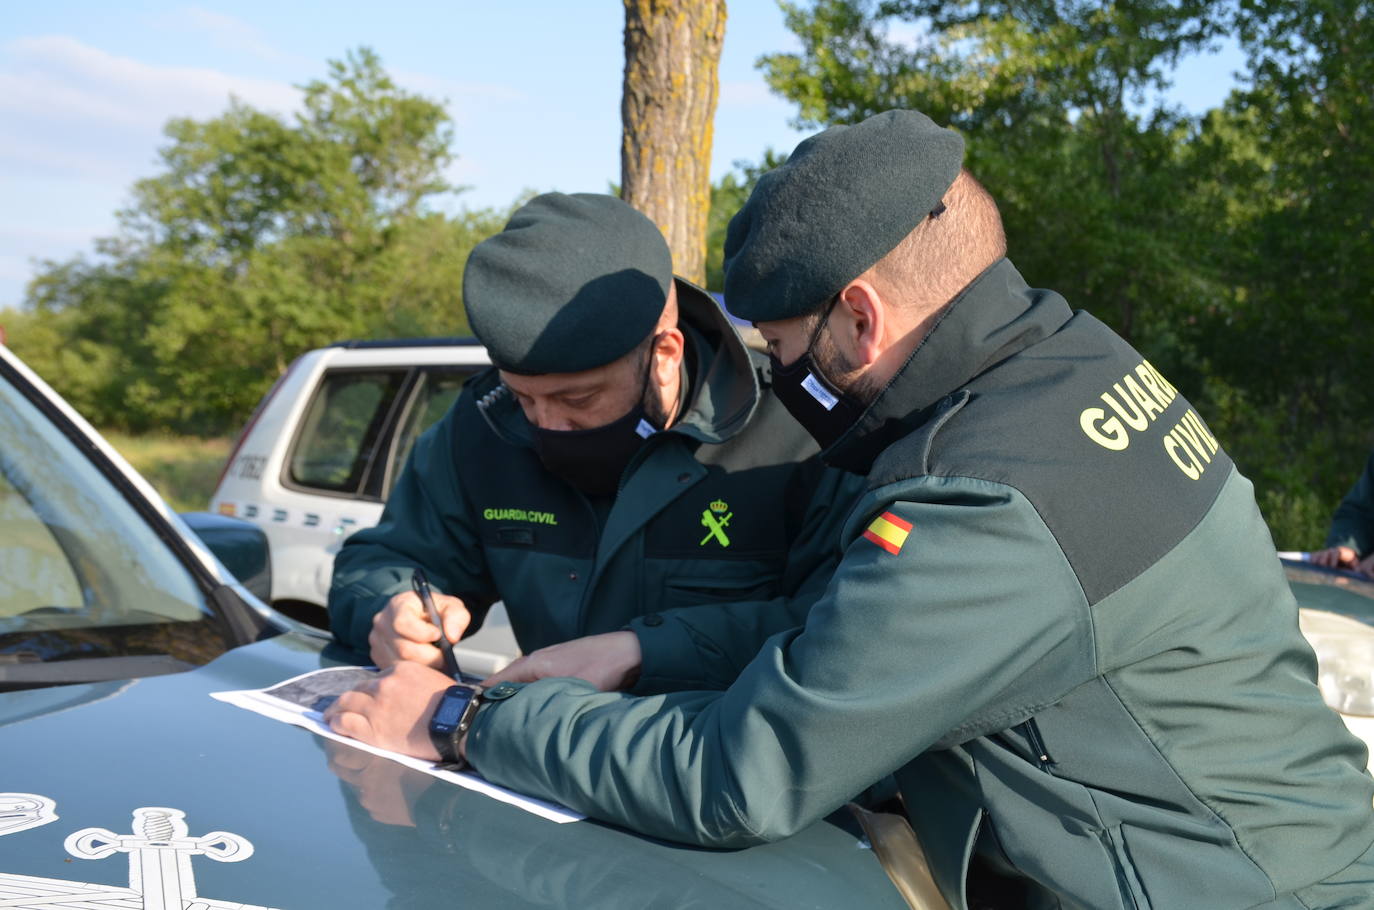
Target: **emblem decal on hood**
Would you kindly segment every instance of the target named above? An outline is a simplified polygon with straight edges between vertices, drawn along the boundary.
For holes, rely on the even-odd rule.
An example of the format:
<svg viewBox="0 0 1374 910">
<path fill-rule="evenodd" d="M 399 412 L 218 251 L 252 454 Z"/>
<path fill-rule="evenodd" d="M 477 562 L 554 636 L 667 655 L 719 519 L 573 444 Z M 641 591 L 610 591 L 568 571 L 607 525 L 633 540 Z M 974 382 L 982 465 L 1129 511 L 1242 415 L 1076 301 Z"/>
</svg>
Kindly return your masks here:
<svg viewBox="0 0 1374 910">
<path fill-rule="evenodd" d="M 217 830 L 201 836 L 190 836 L 183 811 L 162 807 L 143 807 L 133 811 L 133 833 L 117 834 L 102 828 L 85 828 L 68 836 L 63 845 L 73 856 L 84 859 L 101 859 L 123 852 L 129 857 L 129 888 L 0 873 L 0 906 L 79 906 L 96 910 L 139 907 L 146 910 L 270 910 L 263 907 L 198 897 L 190 857 L 200 854 L 218 862 L 236 862 L 249 858 L 254 851 L 250 842 L 237 835 Z M 52 800 L 27 794 L 0 794 L 0 808 L 12 805 L 45 805 L 49 817 L 22 825 L 29 828 L 56 819 Z M 5 816 L 0 813 L 0 834 L 19 828 L 3 826 Z"/>
<path fill-rule="evenodd" d="M 58 818 L 53 800 L 38 795 L 25 793 L 0 793 L 0 837 L 9 834 L 50 823 Z"/>
</svg>

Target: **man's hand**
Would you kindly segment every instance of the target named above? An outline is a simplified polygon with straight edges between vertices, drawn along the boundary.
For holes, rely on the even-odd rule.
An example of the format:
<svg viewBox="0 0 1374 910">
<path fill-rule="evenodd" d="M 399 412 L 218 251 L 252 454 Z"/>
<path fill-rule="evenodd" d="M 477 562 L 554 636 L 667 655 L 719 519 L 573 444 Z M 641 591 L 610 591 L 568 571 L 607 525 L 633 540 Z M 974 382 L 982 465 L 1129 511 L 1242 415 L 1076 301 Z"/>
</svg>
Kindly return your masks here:
<svg viewBox="0 0 1374 910">
<path fill-rule="evenodd" d="M 1351 547 L 1338 546 L 1316 551 L 1311 554 L 1310 561 L 1316 565 L 1328 568 L 1355 569 L 1358 559 L 1357 554 Z"/>
<path fill-rule="evenodd" d="M 385 669 L 403 661 L 412 661 L 437 669 L 443 668 L 442 654 L 435 644 L 439 637 L 439 630 L 429 621 L 419 597 L 412 590 L 395 594 L 383 609 L 375 615 L 368 641 L 372 659 L 378 667 Z M 444 632 L 450 641 L 457 642 L 470 624 L 471 616 L 460 598 L 435 592 L 433 598 L 444 625 Z"/>
<path fill-rule="evenodd" d="M 341 695 L 325 712 L 324 719 L 334 732 L 392 751 L 436 761 L 441 758 L 429 739 L 428 724 L 444 691 L 455 682 L 447 675 L 415 662 L 403 661 L 380 673 L 377 678 Z"/>
<path fill-rule="evenodd" d="M 504 669 L 483 681 L 482 686 L 491 686 L 503 681 L 529 682 L 552 677 L 577 677 L 588 681 L 602 691 L 613 691 L 631 687 L 639 677 L 642 654 L 637 635 L 629 631 L 619 631 L 576 639 L 537 650 L 514 661 Z"/>
<path fill-rule="evenodd" d="M 332 740 L 324 740 L 329 770 L 355 791 L 359 804 L 374 820 L 387 825 L 410 827 L 416 827 L 411 807 L 420 794 L 426 791 L 435 780 L 431 777 L 414 771 L 387 758 L 349 747 Z"/>
</svg>

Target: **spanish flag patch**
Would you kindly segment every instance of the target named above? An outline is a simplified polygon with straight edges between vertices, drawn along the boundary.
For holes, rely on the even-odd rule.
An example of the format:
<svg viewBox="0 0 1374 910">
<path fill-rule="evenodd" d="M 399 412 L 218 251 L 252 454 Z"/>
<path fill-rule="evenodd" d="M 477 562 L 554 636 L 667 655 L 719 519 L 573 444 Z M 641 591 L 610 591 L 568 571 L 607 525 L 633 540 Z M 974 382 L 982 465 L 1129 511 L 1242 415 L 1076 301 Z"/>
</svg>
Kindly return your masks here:
<svg viewBox="0 0 1374 910">
<path fill-rule="evenodd" d="M 913 525 L 890 512 L 884 512 L 871 523 L 863 533 L 863 537 L 895 555 L 899 553 Z"/>
</svg>

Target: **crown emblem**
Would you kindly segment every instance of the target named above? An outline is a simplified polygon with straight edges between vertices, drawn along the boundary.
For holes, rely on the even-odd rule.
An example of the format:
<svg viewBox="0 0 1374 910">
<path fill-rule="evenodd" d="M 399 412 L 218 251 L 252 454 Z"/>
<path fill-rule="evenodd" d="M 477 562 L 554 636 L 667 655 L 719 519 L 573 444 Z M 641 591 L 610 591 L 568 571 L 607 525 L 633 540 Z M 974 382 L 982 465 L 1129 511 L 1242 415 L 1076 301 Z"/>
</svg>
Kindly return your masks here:
<svg viewBox="0 0 1374 910">
<path fill-rule="evenodd" d="M 720 499 L 716 499 L 709 504 L 709 508 L 713 513 L 720 514 L 726 512 L 728 509 L 728 504 L 724 501 Z"/>
</svg>

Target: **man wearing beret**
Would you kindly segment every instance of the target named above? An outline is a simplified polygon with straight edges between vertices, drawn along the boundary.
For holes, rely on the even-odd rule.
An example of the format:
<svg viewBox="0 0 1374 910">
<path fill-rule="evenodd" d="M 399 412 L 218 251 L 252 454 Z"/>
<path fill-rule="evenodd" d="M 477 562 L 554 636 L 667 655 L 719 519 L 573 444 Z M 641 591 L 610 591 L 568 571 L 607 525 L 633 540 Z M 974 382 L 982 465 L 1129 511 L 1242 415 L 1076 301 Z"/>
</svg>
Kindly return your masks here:
<svg viewBox="0 0 1374 910">
<path fill-rule="evenodd" d="M 414 567 L 425 569 L 451 641 L 474 629 L 490 603 L 503 598 L 517 642 L 543 674 L 578 674 L 613 689 L 637 683 L 639 691 L 726 686 L 770 633 L 799 624 L 838 561 L 839 522 L 861 488 L 858 478 L 820 465 L 816 444 L 766 389 L 766 359 L 745 347 L 719 307 L 703 290 L 673 277 L 669 247 L 651 220 L 613 196 L 550 194 L 535 198 L 516 212 L 503 231 L 475 247 L 464 270 L 464 298 L 471 325 L 496 367 L 469 380 L 452 410 L 418 441 L 377 526 L 349 537 L 337 557 L 329 605 L 335 637 L 387 668 L 404 659 L 442 667 L 437 637 L 410 585 Z"/>
<path fill-rule="evenodd" d="M 916 112 L 894 111 L 811 137 L 760 183 L 727 232 L 727 298 L 770 341 L 776 391 L 822 444 L 825 460 L 866 474 L 868 489 L 845 520 L 843 561 L 802 627 L 773 637 L 728 690 L 636 699 L 563 678 L 513 684 L 479 711 L 463 743 L 468 760 L 488 779 L 660 837 L 730 847 L 785 837 L 833 810 L 867 783 L 893 774 L 942 892 L 952 905 L 1087 908 L 1374 907 L 1374 785 L 1365 769 L 1366 751 L 1319 698 L 1313 653 L 1299 634 L 1295 606 L 1248 484 L 1181 393 L 1113 332 L 1051 291 L 1030 289 L 1008 260 L 995 203 L 962 167 L 962 140 Z M 404 684 L 379 694 L 398 710 L 382 741 L 423 753 L 413 718 L 424 706 Z"/>
</svg>

